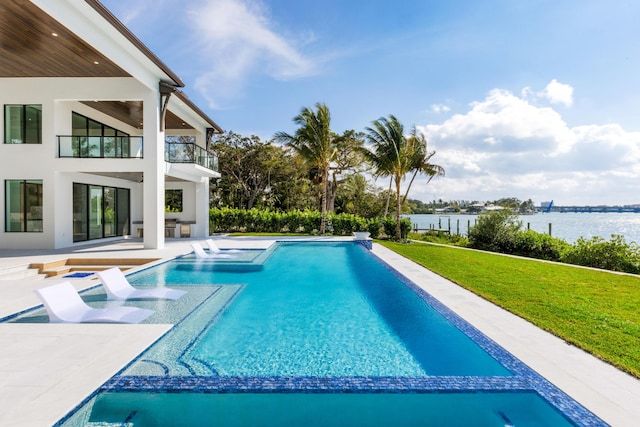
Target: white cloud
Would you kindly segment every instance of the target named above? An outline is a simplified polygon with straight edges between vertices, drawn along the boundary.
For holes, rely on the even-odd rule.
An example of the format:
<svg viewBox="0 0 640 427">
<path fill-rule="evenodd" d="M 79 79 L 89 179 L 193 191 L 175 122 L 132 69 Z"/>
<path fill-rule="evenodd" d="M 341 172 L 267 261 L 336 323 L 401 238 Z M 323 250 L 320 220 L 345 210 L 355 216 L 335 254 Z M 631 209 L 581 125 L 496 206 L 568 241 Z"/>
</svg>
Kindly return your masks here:
<svg viewBox="0 0 640 427">
<path fill-rule="evenodd" d="M 311 75 L 314 71 L 314 62 L 300 53 L 294 42 L 275 30 L 276 25 L 270 21 L 267 9 L 259 2 L 248 0 L 205 0 L 194 5 L 188 12 L 190 29 L 193 33 L 194 45 L 200 57 L 200 62 L 204 62 L 209 72 L 201 75 L 196 79 L 195 87 L 209 100 L 212 107 L 219 107 L 220 101 L 234 97 L 242 90 L 245 80 L 252 74 L 263 74 L 278 79 L 283 79 Z"/>
<path fill-rule="evenodd" d="M 462 146 L 491 151 L 515 151 L 520 152 L 529 150 L 533 146 L 541 146 L 553 154 L 569 150 L 575 139 L 558 112 L 550 108 L 539 108 L 505 90 L 493 89 L 483 101 L 472 103 L 470 111 L 463 115 L 457 114 L 440 125 L 431 125 L 423 128 L 428 137 L 447 140 L 449 146 Z"/>
<path fill-rule="evenodd" d="M 535 105 L 534 91 L 526 87 L 519 97 L 506 90 L 494 89 L 483 100 L 472 103 L 466 113 L 454 115 L 442 123 L 416 127 L 427 137 L 431 148 L 438 152 L 432 160 L 446 169 L 446 177 L 432 180 L 427 186 L 416 182 L 412 195 L 429 201 L 435 193 L 444 199 L 489 200 L 513 196 L 524 200 L 531 198 L 535 201 L 554 199 L 563 204 L 587 204 L 606 203 L 611 204 L 640 203 L 640 197 L 634 189 L 640 180 L 640 132 L 627 132 L 619 124 L 569 126 L 554 108 Z M 552 81 L 544 92 L 558 96 L 557 86 Z"/>
<path fill-rule="evenodd" d="M 441 113 L 445 113 L 450 111 L 451 109 L 447 105 L 441 104 L 434 104 L 431 106 L 431 110 L 436 113 L 440 114 Z"/>
<path fill-rule="evenodd" d="M 573 104 L 573 92 L 574 90 L 572 86 L 558 82 L 556 79 L 553 79 L 545 88 L 543 92 L 540 95 L 548 100 L 553 104 L 562 104 L 567 107 L 571 107 Z"/>
</svg>

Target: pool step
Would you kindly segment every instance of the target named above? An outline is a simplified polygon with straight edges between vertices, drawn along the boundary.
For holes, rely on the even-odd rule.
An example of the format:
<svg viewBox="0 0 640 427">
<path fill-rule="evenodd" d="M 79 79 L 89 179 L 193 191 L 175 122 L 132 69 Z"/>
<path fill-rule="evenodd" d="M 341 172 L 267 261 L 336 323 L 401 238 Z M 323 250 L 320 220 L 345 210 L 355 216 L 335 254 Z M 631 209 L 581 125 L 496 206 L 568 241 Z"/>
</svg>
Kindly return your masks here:
<svg viewBox="0 0 640 427">
<path fill-rule="evenodd" d="M 29 267 L 37 270 L 46 277 L 57 277 L 66 275 L 78 271 L 99 271 L 108 269 L 114 267 L 119 267 L 122 271 L 147 263 L 157 261 L 156 258 L 71 258 L 41 263 L 32 263 Z"/>
<path fill-rule="evenodd" d="M 31 268 L 29 264 L 22 265 L 2 268 L 0 270 L 0 280 L 24 280 L 43 279 L 47 277 L 45 274 L 40 274 L 38 269 Z"/>
</svg>

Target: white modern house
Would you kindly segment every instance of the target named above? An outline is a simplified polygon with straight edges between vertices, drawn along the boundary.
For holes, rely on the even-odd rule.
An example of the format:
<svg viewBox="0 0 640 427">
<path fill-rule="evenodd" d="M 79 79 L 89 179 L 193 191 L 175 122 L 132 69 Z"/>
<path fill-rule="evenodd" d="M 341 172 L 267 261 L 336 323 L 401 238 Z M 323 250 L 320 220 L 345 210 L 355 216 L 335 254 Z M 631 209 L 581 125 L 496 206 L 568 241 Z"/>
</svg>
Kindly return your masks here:
<svg viewBox="0 0 640 427">
<path fill-rule="evenodd" d="M 162 248 L 166 237 L 204 237 L 209 235 L 208 207 L 210 179 L 219 177 L 217 158 L 207 150 L 212 137 L 223 130 L 182 92 L 183 82 L 97 0 L 2 0 L 0 4 L 0 96 L 2 139 L 0 146 L 0 203 L 3 221 L 0 231 L 0 249 L 44 249 L 70 247 L 129 236 L 142 237 L 145 248 Z"/>
</svg>

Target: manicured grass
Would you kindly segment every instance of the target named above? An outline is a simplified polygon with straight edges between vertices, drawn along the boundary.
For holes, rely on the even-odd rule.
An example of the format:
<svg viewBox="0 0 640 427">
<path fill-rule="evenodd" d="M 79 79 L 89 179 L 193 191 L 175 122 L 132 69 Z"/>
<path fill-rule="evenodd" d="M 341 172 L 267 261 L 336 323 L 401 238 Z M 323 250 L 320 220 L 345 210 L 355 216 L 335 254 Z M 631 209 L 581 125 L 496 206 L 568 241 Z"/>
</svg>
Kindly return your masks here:
<svg viewBox="0 0 640 427">
<path fill-rule="evenodd" d="M 618 274 L 532 260 L 509 257 L 488 253 L 420 243 L 407 244 L 379 241 L 385 246 L 492 302 L 625 371 L 640 378 L 640 277 Z"/>
</svg>

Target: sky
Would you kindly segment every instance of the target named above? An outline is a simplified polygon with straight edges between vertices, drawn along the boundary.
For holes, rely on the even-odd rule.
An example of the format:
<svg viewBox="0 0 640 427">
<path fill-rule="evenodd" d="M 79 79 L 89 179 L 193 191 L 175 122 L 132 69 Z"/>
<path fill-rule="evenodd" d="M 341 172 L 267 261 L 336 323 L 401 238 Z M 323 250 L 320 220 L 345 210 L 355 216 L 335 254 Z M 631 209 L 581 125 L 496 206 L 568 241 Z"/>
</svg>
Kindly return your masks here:
<svg viewBox="0 0 640 427">
<path fill-rule="evenodd" d="M 409 197 L 427 202 L 435 199 L 481 201 L 512 197 L 539 203 L 553 199 L 556 205 L 640 204 L 640 24 L 640 1 L 631 0 L 183 0 L 102 0 L 103 4 L 185 82 L 184 92 L 225 130 L 270 140 L 277 131 L 295 132 L 293 118 L 302 109 L 323 101 L 330 108 L 333 131 L 364 130 L 373 120 L 393 114 L 404 124 L 407 135 L 414 126 L 427 137 L 429 150 L 437 151 L 431 161 L 445 168 L 446 177 L 415 179 Z M 379 179 L 376 185 L 387 188 L 388 183 Z"/>
</svg>

